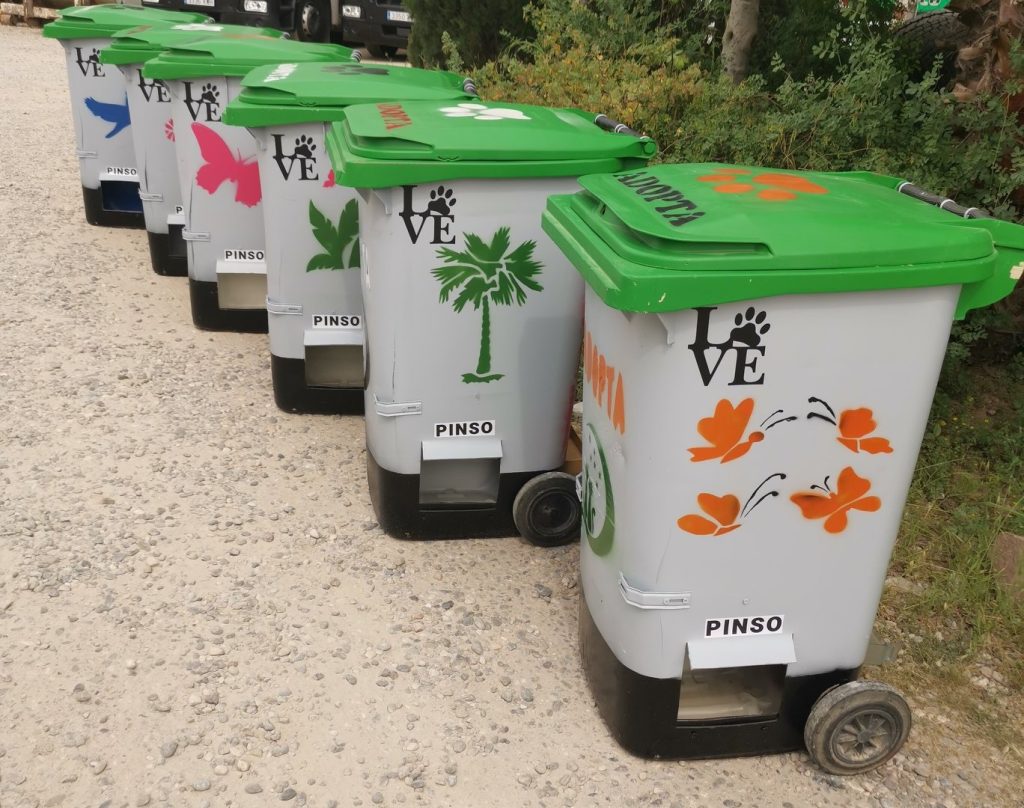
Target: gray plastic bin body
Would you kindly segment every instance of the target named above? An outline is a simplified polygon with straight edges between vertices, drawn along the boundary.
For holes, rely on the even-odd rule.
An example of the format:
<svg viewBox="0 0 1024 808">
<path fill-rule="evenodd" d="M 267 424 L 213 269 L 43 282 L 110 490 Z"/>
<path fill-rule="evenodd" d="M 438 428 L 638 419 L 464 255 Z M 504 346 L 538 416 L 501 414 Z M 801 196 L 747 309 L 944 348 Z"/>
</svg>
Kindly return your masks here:
<svg viewBox="0 0 1024 808">
<path fill-rule="evenodd" d="M 251 129 L 257 140 L 266 219 L 274 225 L 266 229 L 267 303 L 275 395 L 281 409 L 306 412 L 363 412 L 363 311 L 359 269 L 358 198 L 355 190 L 335 184 L 324 141 L 326 124 L 314 121 Z"/>
<path fill-rule="evenodd" d="M 174 143 L 175 135 L 170 92 L 163 81 L 143 78 L 141 63 L 107 68 L 122 71 L 133 124 L 131 128 L 138 171 L 139 191 L 154 270 L 160 274 L 173 275 L 187 275 L 187 263 L 182 233 L 184 219 Z"/>
<path fill-rule="evenodd" d="M 167 79 L 165 83 L 171 94 L 177 168 L 181 191 L 193 321 L 201 329 L 261 332 L 267 331 L 265 243 L 261 187 L 257 159 L 257 144 L 248 130 L 221 123 L 223 107 L 241 91 L 240 77 L 211 76 L 193 79 Z"/>
<path fill-rule="evenodd" d="M 77 153 L 87 221 L 92 224 L 107 226 L 143 227 L 144 223 L 138 189 L 138 175 L 131 129 L 131 121 L 123 78 L 117 68 L 99 63 L 99 52 L 110 44 L 110 38 L 61 40 L 65 53 Z"/>
<path fill-rule="evenodd" d="M 582 330 L 583 281 L 542 230 L 538 213 L 549 194 L 572 192 L 577 186 L 574 178 L 532 178 L 528 179 L 468 179 L 376 190 L 361 190 L 359 208 L 363 300 L 366 313 L 367 384 L 365 394 L 367 457 L 371 490 L 382 526 L 394 535 L 418 538 L 516 534 L 511 502 L 526 480 L 561 467 L 564 459 Z M 492 246 L 507 238 L 506 256 L 519 249 L 542 267 L 535 280 L 543 289 L 528 292 L 521 303 L 455 309 L 457 293 L 441 299 L 442 284 L 431 270 L 446 266 L 444 250 L 466 250 L 467 233 Z"/>
</svg>

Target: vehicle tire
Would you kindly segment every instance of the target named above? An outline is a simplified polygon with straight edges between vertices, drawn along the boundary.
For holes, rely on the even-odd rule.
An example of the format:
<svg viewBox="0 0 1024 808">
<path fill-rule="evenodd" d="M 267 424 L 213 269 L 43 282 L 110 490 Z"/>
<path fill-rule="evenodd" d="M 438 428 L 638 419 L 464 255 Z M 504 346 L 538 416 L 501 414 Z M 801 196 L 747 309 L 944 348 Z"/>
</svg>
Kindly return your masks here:
<svg viewBox="0 0 1024 808">
<path fill-rule="evenodd" d="M 376 44 L 365 44 L 366 49 L 372 58 L 391 60 L 397 55 L 398 48 L 393 46 L 387 46 Z"/>
<path fill-rule="evenodd" d="M 820 696 L 811 711 L 804 729 L 804 739 L 809 755 L 818 766 L 831 774 L 852 775 L 868 772 L 886 763 L 900 750 L 909 735 L 912 721 L 909 707 L 900 693 L 888 685 L 866 681 L 854 681 L 832 688 Z"/>
<path fill-rule="evenodd" d="M 561 472 L 549 472 L 537 476 L 528 481 L 519 491 L 513 503 L 513 517 L 515 525 L 522 535 L 534 545 L 545 547 L 556 547 L 579 539 L 582 508 L 576 491 L 575 478 L 571 475 Z"/>
<path fill-rule="evenodd" d="M 295 33 L 298 40 L 308 42 L 329 42 L 331 31 L 331 13 L 329 0 L 298 0 L 295 4 Z"/>
<path fill-rule="evenodd" d="M 968 29 L 954 11 L 937 11 L 919 15 L 895 29 L 894 35 L 912 61 L 912 76 L 918 80 L 931 70 L 937 58 L 941 60 L 939 79 L 943 86 L 950 84 L 956 77 L 956 56 L 968 33 Z"/>
</svg>

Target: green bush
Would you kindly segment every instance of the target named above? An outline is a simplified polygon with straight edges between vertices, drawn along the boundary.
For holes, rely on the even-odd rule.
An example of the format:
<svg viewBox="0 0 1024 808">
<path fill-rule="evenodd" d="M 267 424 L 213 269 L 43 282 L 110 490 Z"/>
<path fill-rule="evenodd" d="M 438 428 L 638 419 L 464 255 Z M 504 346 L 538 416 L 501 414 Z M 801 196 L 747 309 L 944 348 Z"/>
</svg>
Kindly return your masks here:
<svg viewBox="0 0 1024 808">
<path fill-rule="evenodd" d="M 530 28 L 523 16 L 527 0 L 412 0 L 404 0 L 415 20 L 409 44 L 409 58 L 416 65 L 429 67 L 444 66 L 448 64 L 442 44 L 442 35 L 447 32 L 462 62 L 466 67 L 475 67 L 497 57 L 506 44 L 513 39 L 531 36 Z"/>
</svg>

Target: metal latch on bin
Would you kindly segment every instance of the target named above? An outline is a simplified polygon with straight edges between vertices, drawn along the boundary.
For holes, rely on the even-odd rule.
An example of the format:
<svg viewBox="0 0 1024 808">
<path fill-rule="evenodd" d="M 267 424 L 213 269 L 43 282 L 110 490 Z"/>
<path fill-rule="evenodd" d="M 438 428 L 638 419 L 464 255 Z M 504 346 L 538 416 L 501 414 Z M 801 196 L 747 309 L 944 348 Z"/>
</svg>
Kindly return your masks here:
<svg viewBox="0 0 1024 808">
<path fill-rule="evenodd" d="M 383 417 L 397 417 L 407 415 L 418 415 L 422 413 L 422 402 L 382 402 L 375 393 L 374 396 L 374 405 L 376 413 Z"/>
<path fill-rule="evenodd" d="M 210 234 L 191 231 L 183 229 L 182 234 L 182 239 L 189 242 L 196 241 L 196 242 L 203 241 L 210 241 Z"/>
<path fill-rule="evenodd" d="M 304 312 L 301 304 L 290 304 L 277 302 L 268 297 L 266 300 L 266 306 L 268 313 L 282 315 L 300 315 Z"/>
<path fill-rule="evenodd" d="M 164 198 L 161 193 L 149 192 L 144 192 L 140 190 L 138 193 L 140 200 L 144 202 L 162 202 Z"/>
<path fill-rule="evenodd" d="M 661 610 L 688 609 L 691 604 L 691 593 L 661 593 L 644 591 L 631 586 L 626 580 L 624 575 L 620 571 L 619 580 L 619 587 L 621 595 L 627 603 L 640 609 Z"/>
</svg>

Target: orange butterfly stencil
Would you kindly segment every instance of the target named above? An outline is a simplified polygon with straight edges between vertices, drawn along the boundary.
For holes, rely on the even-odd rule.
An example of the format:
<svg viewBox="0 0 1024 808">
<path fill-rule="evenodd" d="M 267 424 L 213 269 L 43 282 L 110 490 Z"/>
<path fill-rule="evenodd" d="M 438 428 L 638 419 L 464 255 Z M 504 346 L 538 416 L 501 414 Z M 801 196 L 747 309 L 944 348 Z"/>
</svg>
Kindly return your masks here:
<svg viewBox="0 0 1024 808">
<path fill-rule="evenodd" d="M 807 414 L 808 419 L 818 418 L 836 426 L 839 431 L 838 442 L 853 452 L 864 452 L 872 454 L 892 453 L 893 449 L 888 439 L 870 434 L 877 428 L 877 423 L 874 419 L 872 410 L 865 407 L 841 411 L 837 419 L 834 411 L 828 403 L 816 397 L 811 397 L 807 401 L 812 404 L 820 404 L 827 410 L 828 414 L 813 411 Z"/>
<path fill-rule="evenodd" d="M 687 514 L 677 520 L 678 527 L 684 531 L 697 535 L 709 535 L 720 536 L 737 529 L 742 525 L 735 523 L 740 514 L 740 501 L 736 496 L 729 494 L 720 497 L 707 493 L 700 493 L 697 497 L 697 503 L 708 517 L 696 514 Z"/>
<path fill-rule="evenodd" d="M 865 496 L 871 488 L 871 482 L 857 475 L 852 467 L 846 467 L 839 473 L 834 492 L 829 485 L 829 477 L 825 478 L 823 486 L 812 485 L 810 491 L 796 493 L 791 496 L 791 500 L 799 507 L 804 518 L 809 520 L 824 519 L 824 528 L 827 532 L 835 534 L 841 533 L 848 527 L 848 515 L 850 511 L 876 512 L 881 508 L 881 499 L 876 496 Z"/>
<path fill-rule="evenodd" d="M 758 430 L 751 431 L 744 439 L 754 408 L 754 400 L 748 397 L 735 406 L 727 398 L 719 401 L 712 416 L 699 420 L 696 431 L 711 445 L 688 448 L 693 463 L 717 459 L 724 464 L 745 455 L 755 443 L 762 441 L 766 432 Z M 779 423 L 796 420 L 796 416 L 784 417 L 764 427 L 765 423 L 773 417 L 780 414 L 782 410 L 777 410 L 760 424 L 766 431 Z"/>
<path fill-rule="evenodd" d="M 748 498 L 741 511 L 739 499 L 735 495 L 729 494 L 718 496 L 708 493 L 697 494 L 697 504 L 706 515 L 688 514 L 679 518 L 676 523 L 680 529 L 691 534 L 702 535 L 721 536 L 738 529 L 742 525 L 736 520 L 747 516 L 766 498 L 779 496 L 779 491 L 771 491 L 754 500 L 767 483 L 776 478 L 785 479 L 786 474 L 776 473 L 763 480 Z"/>
</svg>

